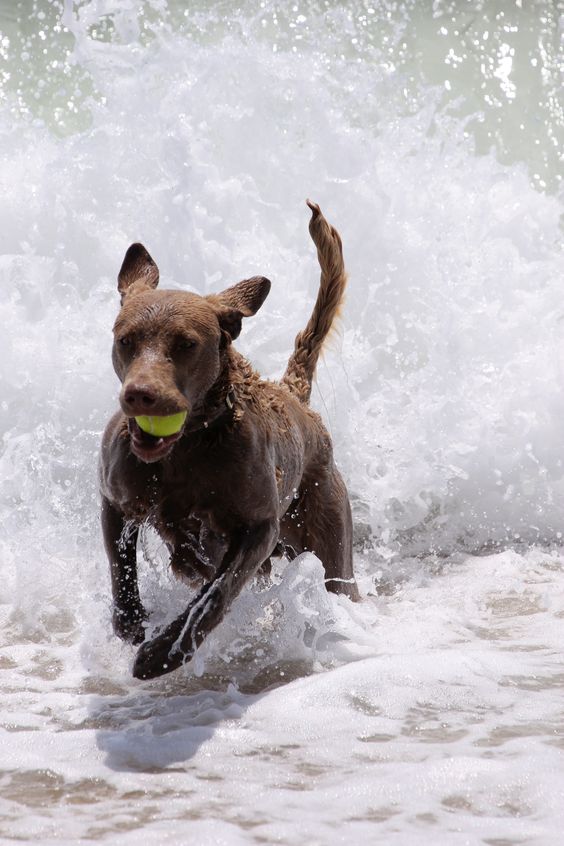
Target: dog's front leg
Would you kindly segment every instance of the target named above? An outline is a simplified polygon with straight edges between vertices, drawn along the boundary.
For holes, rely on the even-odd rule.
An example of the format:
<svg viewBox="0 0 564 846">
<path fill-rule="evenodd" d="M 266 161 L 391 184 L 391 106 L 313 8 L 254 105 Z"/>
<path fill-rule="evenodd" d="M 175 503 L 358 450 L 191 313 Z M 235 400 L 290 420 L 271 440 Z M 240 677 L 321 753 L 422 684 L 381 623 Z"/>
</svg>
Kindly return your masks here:
<svg viewBox="0 0 564 846">
<path fill-rule="evenodd" d="M 101 518 L 105 548 L 110 564 L 111 584 L 113 600 L 113 627 L 116 634 L 124 640 L 137 644 L 144 640 L 145 634 L 143 624 L 147 616 L 140 599 L 138 587 L 136 553 L 136 546 L 138 531 L 136 526 L 127 531 L 125 517 L 103 496 Z"/>
<path fill-rule="evenodd" d="M 263 562 L 271 553 L 278 540 L 278 521 L 266 521 L 237 531 L 232 539 L 222 564 L 216 576 L 205 585 L 183 613 L 155 638 L 142 645 L 138 652 L 132 674 L 139 679 L 155 678 L 172 671 L 191 659 L 196 649 L 208 634 L 222 620 L 230 605 L 245 584 L 256 572 Z"/>
</svg>

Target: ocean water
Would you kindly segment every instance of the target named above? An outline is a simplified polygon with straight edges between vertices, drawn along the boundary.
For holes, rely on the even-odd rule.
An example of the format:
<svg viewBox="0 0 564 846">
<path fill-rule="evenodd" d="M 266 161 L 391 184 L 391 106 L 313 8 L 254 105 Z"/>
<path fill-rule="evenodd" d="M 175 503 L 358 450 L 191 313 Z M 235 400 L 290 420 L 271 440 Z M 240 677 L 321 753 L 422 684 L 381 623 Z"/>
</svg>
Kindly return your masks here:
<svg viewBox="0 0 564 846">
<path fill-rule="evenodd" d="M 564 826 L 564 442 L 563 71 L 564 6 L 550 0 L 377 0 L 238 3 L 166 0 L 1 0 L 0 5 L 0 387 L 0 842 L 176 844 L 333 844 L 545 846 L 561 843 Z M 112 635 L 108 573 L 99 530 L 96 467 L 100 434 L 117 401 L 118 385 L 109 360 L 118 268 L 129 242 L 142 239 L 160 266 L 162 285 L 210 293 L 253 273 L 272 278 L 273 291 L 256 317 L 247 321 L 237 345 L 267 377 L 279 377 L 316 294 L 318 274 L 304 199 L 315 199 L 342 234 L 350 280 L 341 326 L 320 363 L 313 401 L 329 426 L 354 505 L 356 567 L 364 601 L 357 605 L 325 593 L 321 564 L 311 554 L 277 570 L 271 585 L 250 585 L 189 665 L 165 678 L 142 684 L 130 676 L 135 651 Z M 172 580 L 160 539 L 147 528 L 141 541 L 141 588 L 155 626 L 184 607 L 189 591 Z"/>
</svg>

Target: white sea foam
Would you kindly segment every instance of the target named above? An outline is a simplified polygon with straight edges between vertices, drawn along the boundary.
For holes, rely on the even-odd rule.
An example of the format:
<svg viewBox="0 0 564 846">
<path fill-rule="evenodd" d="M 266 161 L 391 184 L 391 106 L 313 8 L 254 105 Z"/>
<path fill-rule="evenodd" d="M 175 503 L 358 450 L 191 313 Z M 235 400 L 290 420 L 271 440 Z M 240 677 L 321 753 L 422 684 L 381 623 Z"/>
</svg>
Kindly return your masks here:
<svg viewBox="0 0 564 846">
<path fill-rule="evenodd" d="M 414 844 L 556 843 L 564 826 L 561 705 L 563 621 L 561 541 L 564 485 L 561 451 L 563 321 L 561 199 L 554 142 L 562 128 L 557 94 L 559 24 L 551 4 L 540 1 L 497 18 L 486 3 L 471 19 L 464 7 L 416 4 L 241 8 L 159 3 L 92 2 L 65 5 L 65 32 L 56 5 L 39 2 L 19 29 L 0 5 L 10 69 L 0 106 L 0 206 L 1 432 L 0 838 L 73 843 L 91 838 L 128 843 L 336 843 L 344 841 Z M 272 278 L 273 290 L 257 317 L 247 321 L 238 345 L 269 378 L 279 375 L 316 294 L 317 272 L 304 197 L 315 199 L 342 234 L 351 282 L 341 328 L 320 367 L 313 401 L 328 423 L 353 500 L 361 605 L 326 595 L 321 564 L 310 554 L 245 592 L 186 669 L 143 685 L 130 678 L 134 651 L 111 634 L 109 582 L 98 526 L 96 467 L 100 431 L 116 403 L 117 382 L 110 363 L 111 327 L 117 307 L 116 273 L 128 243 L 142 239 L 160 266 L 162 283 L 208 293 L 255 272 Z M 171 578 L 162 544 L 148 529 L 142 544 L 141 588 L 155 628 L 184 608 L 190 592 Z M 528 68 L 545 137 L 531 117 L 524 71 Z"/>
</svg>

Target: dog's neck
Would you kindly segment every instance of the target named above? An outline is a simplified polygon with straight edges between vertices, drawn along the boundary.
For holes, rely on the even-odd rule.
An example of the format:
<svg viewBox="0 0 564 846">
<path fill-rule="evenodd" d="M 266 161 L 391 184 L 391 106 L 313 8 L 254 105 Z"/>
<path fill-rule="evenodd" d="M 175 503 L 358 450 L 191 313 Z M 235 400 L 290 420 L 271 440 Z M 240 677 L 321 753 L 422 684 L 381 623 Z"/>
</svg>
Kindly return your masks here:
<svg viewBox="0 0 564 846">
<path fill-rule="evenodd" d="M 237 392 L 234 382 L 238 381 L 237 360 L 240 356 L 230 346 L 222 352 L 220 364 L 220 374 L 205 396 L 202 402 L 196 406 L 190 415 L 184 430 L 186 434 L 191 434 L 219 428 L 232 423 L 237 413 Z"/>
</svg>

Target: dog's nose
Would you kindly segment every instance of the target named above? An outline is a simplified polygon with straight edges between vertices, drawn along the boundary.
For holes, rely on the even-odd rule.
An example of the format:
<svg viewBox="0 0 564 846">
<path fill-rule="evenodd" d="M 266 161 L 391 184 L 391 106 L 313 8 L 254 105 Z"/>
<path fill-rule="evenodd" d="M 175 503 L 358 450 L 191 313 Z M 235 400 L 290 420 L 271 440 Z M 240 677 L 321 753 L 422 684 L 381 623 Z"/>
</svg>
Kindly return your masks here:
<svg viewBox="0 0 564 846">
<path fill-rule="evenodd" d="M 150 387 L 143 385 L 129 385 L 124 392 L 124 399 L 127 405 L 133 407 L 140 409 L 149 410 L 157 403 L 157 397 L 155 393 Z"/>
</svg>

